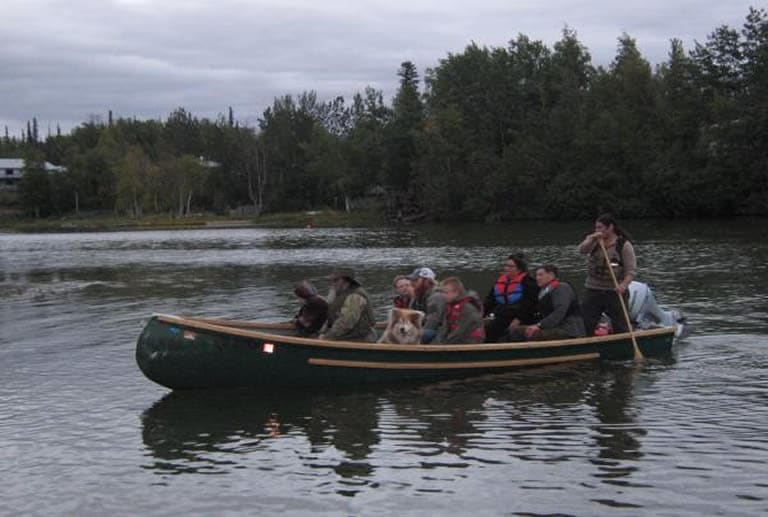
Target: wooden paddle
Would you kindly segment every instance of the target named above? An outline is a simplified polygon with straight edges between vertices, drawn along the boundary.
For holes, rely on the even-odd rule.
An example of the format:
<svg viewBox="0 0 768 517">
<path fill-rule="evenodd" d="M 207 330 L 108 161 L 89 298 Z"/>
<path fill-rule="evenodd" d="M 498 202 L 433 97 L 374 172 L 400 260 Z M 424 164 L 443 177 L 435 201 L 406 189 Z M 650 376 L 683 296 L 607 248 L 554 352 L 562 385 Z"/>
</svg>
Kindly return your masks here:
<svg viewBox="0 0 768 517">
<path fill-rule="evenodd" d="M 624 316 L 626 324 L 629 330 L 634 352 L 634 360 L 639 361 L 645 360 L 641 352 L 637 343 L 627 308 L 622 294 L 618 290 L 619 285 L 612 267 L 605 244 L 600 237 L 598 241 L 603 253 L 608 269 L 619 299 Z"/>
</svg>

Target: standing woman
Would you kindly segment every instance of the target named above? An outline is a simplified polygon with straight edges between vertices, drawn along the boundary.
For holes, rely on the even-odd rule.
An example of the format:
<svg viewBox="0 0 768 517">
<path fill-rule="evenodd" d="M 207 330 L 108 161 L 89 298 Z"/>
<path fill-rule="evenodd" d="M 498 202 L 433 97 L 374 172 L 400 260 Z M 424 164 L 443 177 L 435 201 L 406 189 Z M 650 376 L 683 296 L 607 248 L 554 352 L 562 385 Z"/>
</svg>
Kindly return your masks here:
<svg viewBox="0 0 768 517">
<path fill-rule="evenodd" d="M 592 335 L 603 311 L 610 317 L 616 333 L 628 332 L 619 296 L 624 297 L 626 302 L 628 295 L 628 286 L 635 276 L 636 266 L 636 257 L 630 236 L 621 228 L 611 214 L 603 214 L 596 219 L 594 233 L 587 235 L 579 247 L 579 252 L 589 257 L 589 266 L 585 284 L 586 290 L 581 306 L 587 335 Z M 611 264 L 607 264 L 599 240 L 603 240 Z M 619 284 L 615 287 L 608 267 L 613 267 L 615 276 Z"/>
</svg>

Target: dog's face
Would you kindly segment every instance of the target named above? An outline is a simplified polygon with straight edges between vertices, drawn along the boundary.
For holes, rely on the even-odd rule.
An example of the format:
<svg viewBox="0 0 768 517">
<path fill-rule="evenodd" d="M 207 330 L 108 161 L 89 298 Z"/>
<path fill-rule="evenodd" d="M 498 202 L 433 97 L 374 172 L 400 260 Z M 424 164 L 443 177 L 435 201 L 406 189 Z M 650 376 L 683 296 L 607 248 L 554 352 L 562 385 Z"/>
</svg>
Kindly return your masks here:
<svg viewBox="0 0 768 517">
<path fill-rule="evenodd" d="M 419 343 L 422 335 L 422 328 L 425 315 L 422 311 L 392 308 L 390 314 L 389 323 L 386 332 L 388 341 L 401 344 L 414 344 Z"/>
</svg>

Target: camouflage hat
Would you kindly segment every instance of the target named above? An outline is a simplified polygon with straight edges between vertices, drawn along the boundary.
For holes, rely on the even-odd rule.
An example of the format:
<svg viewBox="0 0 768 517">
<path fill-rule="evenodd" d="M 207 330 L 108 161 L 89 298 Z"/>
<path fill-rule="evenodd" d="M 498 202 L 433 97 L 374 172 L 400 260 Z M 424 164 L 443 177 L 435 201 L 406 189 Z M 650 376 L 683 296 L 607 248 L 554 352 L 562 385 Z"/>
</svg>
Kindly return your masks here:
<svg viewBox="0 0 768 517">
<path fill-rule="evenodd" d="M 342 278 L 349 280 L 350 282 L 359 284 L 355 274 L 354 270 L 349 268 L 337 268 L 331 273 L 330 278 L 333 281 Z"/>
</svg>

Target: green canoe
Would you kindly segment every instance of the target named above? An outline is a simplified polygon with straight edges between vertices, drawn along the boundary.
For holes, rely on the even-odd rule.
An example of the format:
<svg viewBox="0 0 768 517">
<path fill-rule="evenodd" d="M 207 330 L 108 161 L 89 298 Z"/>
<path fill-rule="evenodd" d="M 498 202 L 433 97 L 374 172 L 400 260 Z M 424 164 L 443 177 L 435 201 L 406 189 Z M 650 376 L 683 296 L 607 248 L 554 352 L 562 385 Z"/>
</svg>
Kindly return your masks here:
<svg viewBox="0 0 768 517">
<path fill-rule="evenodd" d="M 594 360 L 628 360 L 634 358 L 630 333 L 554 341 L 496 344 L 439 345 L 400 345 L 320 340 L 292 336 L 290 325 L 284 324 L 155 315 L 149 321 L 138 338 L 136 356 L 140 370 L 154 382 L 173 389 L 218 388 L 260 386 L 360 385 L 374 383 L 409 381 L 426 381 L 500 372 L 519 367 Z M 674 336 L 674 327 L 634 332 L 636 340 L 644 356 L 661 356 L 670 352 Z"/>
</svg>

